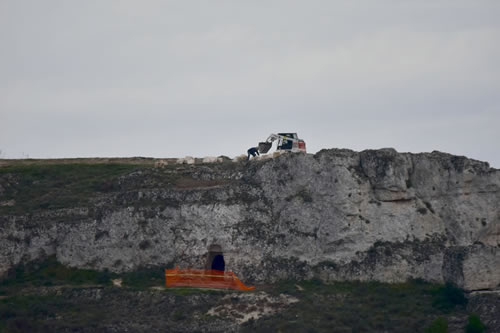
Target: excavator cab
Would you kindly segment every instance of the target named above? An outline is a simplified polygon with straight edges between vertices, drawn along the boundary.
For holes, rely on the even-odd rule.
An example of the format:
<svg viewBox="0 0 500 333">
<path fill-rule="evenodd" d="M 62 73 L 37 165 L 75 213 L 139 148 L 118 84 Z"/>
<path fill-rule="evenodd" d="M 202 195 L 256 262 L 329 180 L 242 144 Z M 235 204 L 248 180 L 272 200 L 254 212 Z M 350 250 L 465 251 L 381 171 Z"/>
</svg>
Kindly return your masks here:
<svg viewBox="0 0 500 333">
<path fill-rule="evenodd" d="M 258 148 L 259 152 L 264 154 L 268 152 L 272 146 L 272 142 L 277 141 L 277 151 L 280 152 L 284 151 L 293 152 L 306 152 L 306 146 L 304 140 L 299 139 L 297 133 L 280 133 L 276 134 L 271 134 L 265 142 L 260 142 Z"/>
<path fill-rule="evenodd" d="M 297 133 L 278 133 L 279 138 L 277 148 L 278 151 L 283 150 L 287 151 L 291 151 L 293 147 L 293 143 L 298 140 L 298 138 Z M 286 138 L 295 139 L 293 140 L 289 140 Z"/>
</svg>

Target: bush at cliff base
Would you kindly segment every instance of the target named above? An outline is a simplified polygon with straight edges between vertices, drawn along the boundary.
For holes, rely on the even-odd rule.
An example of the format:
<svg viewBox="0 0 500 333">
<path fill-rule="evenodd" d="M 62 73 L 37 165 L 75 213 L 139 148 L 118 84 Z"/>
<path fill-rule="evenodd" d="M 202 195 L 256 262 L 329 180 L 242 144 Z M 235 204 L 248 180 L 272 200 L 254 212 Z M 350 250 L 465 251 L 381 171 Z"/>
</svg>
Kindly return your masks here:
<svg viewBox="0 0 500 333">
<path fill-rule="evenodd" d="M 427 328 L 425 332 L 428 333 L 447 333 L 448 331 L 448 323 L 446 319 L 447 318 L 439 317 L 431 323 L 430 327 Z"/>
<path fill-rule="evenodd" d="M 471 314 L 468 319 L 468 322 L 466 326 L 466 333 L 480 333 L 484 332 L 486 327 L 485 326 L 481 321 L 479 316 L 475 314 Z"/>
</svg>

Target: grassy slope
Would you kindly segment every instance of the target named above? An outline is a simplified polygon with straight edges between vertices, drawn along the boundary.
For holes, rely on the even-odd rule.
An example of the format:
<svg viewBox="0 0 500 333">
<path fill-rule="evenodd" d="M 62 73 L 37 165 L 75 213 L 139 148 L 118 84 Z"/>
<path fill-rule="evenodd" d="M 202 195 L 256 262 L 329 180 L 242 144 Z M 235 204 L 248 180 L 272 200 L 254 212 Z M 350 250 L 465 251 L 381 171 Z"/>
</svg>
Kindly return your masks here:
<svg viewBox="0 0 500 333">
<path fill-rule="evenodd" d="M 328 332 L 424 332 L 437 317 L 464 317 L 466 300 L 462 291 L 450 286 L 444 286 L 415 281 L 399 284 L 348 282 L 325 284 L 318 281 L 287 281 L 278 284 L 258 287 L 256 292 L 265 291 L 271 294 L 289 294 L 300 300 L 281 313 L 244 324 L 242 330 L 246 332 L 262 331 L 303 332 L 307 331 Z M 37 294 L 38 289 L 72 288 L 78 290 L 98 287 L 113 293 L 113 297 L 126 303 L 132 302 L 152 286 L 163 286 L 163 268 L 152 268 L 122 275 L 66 267 L 56 262 L 53 257 L 44 262 L 22 266 L 11 272 L 10 277 L 0 283 L 0 332 L 22 332 L 42 330 L 59 325 L 76 329 L 93 325 L 97 328 L 110 321 L 101 312 L 111 305 L 104 299 L 94 302 L 83 302 L 56 293 Z M 211 300 L 198 303 L 178 301 L 166 309 L 163 320 L 179 321 L 179 313 L 183 314 L 182 319 L 188 324 L 196 311 L 204 313 L 224 296 L 226 292 L 214 292 L 195 289 L 184 288 L 163 291 L 166 298 L 173 293 L 178 297 L 194 297 L 208 293 Z M 150 320 L 153 326 L 159 314 L 155 314 L 154 304 L 141 304 L 132 310 L 122 309 L 116 316 L 133 318 L 136 313 L 145 313 L 147 317 L 134 320 Z M 112 287 L 112 278 L 122 278 L 124 288 Z M 56 318 L 71 318 L 70 322 Z M 207 323 L 212 319 L 206 316 Z"/>
<path fill-rule="evenodd" d="M 154 159 L 130 158 L 132 159 L 79 159 L 57 160 L 16 160 L 10 161 L 0 160 L 0 205 L 0 214 L 19 214 L 32 213 L 36 211 L 89 206 L 90 201 L 103 194 L 129 190 L 136 190 L 143 187 L 169 187 L 184 188 L 203 187 L 221 185 L 231 181 L 224 179 L 209 180 L 193 179 L 191 173 L 197 169 L 194 165 L 187 166 L 180 164 L 174 164 L 158 169 L 154 168 Z M 144 171 L 143 176 L 135 176 L 131 181 L 136 183 L 120 184 L 119 179 L 136 171 Z M 229 162 L 222 165 L 224 170 L 239 168 L 236 163 Z M 218 164 L 203 165 L 216 168 Z"/>
<path fill-rule="evenodd" d="M 15 200 L 15 205 L 0 207 L 0 213 L 16 213 L 31 212 L 41 209 L 52 209 L 73 207 L 87 204 L 88 200 L 97 194 L 113 190 L 114 183 L 119 176 L 144 166 L 129 164 L 51 164 L 49 165 L 22 165 L 8 166 L 0 168 L 0 177 L 9 178 L 3 183 L 9 183 L 5 187 L 2 197 L 2 201 Z"/>
<path fill-rule="evenodd" d="M 264 318 L 244 326 L 244 332 L 257 331 L 283 332 L 296 331 L 305 332 L 309 331 L 328 332 L 423 332 L 437 318 L 443 316 L 460 315 L 465 310 L 466 300 L 462 291 L 449 285 L 445 286 L 416 281 L 404 283 L 391 284 L 375 282 L 339 282 L 331 284 L 325 284 L 315 280 L 311 281 L 296 282 L 292 281 L 271 287 L 276 292 L 283 292 L 297 297 L 301 302 L 292 305 L 287 311 L 272 317 Z"/>
</svg>

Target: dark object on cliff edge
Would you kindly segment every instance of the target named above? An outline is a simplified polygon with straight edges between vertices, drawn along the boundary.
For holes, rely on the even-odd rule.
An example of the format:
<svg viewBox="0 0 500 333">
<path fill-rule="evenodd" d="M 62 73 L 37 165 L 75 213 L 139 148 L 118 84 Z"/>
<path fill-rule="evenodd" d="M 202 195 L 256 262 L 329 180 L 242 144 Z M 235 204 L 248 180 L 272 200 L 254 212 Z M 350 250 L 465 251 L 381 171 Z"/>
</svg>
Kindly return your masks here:
<svg viewBox="0 0 500 333">
<path fill-rule="evenodd" d="M 250 158 L 250 156 L 256 157 L 256 155 L 259 155 L 260 156 L 258 149 L 255 147 L 253 147 L 247 150 L 247 152 L 248 156 L 247 154 L 247 162 Z"/>
</svg>

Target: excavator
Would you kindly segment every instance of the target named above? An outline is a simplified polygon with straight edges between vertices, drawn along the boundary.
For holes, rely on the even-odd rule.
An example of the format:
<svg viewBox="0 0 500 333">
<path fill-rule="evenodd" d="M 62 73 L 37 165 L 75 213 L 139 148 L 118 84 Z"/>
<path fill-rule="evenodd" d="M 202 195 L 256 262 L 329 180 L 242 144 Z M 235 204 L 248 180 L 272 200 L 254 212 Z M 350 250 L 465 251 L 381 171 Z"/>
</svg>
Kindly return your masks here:
<svg viewBox="0 0 500 333">
<path fill-rule="evenodd" d="M 265 154 L 271 149 L 273 141 L 277 141 L 277 152 L 306 152 L 306 145 L 304 140 L 298 138 L 297 133 L 280 133 L 276 134 L 272 133 L 268 137 L 265 142 L 260 142 L 258 146 L 258 152 Z"/>
</svg>

